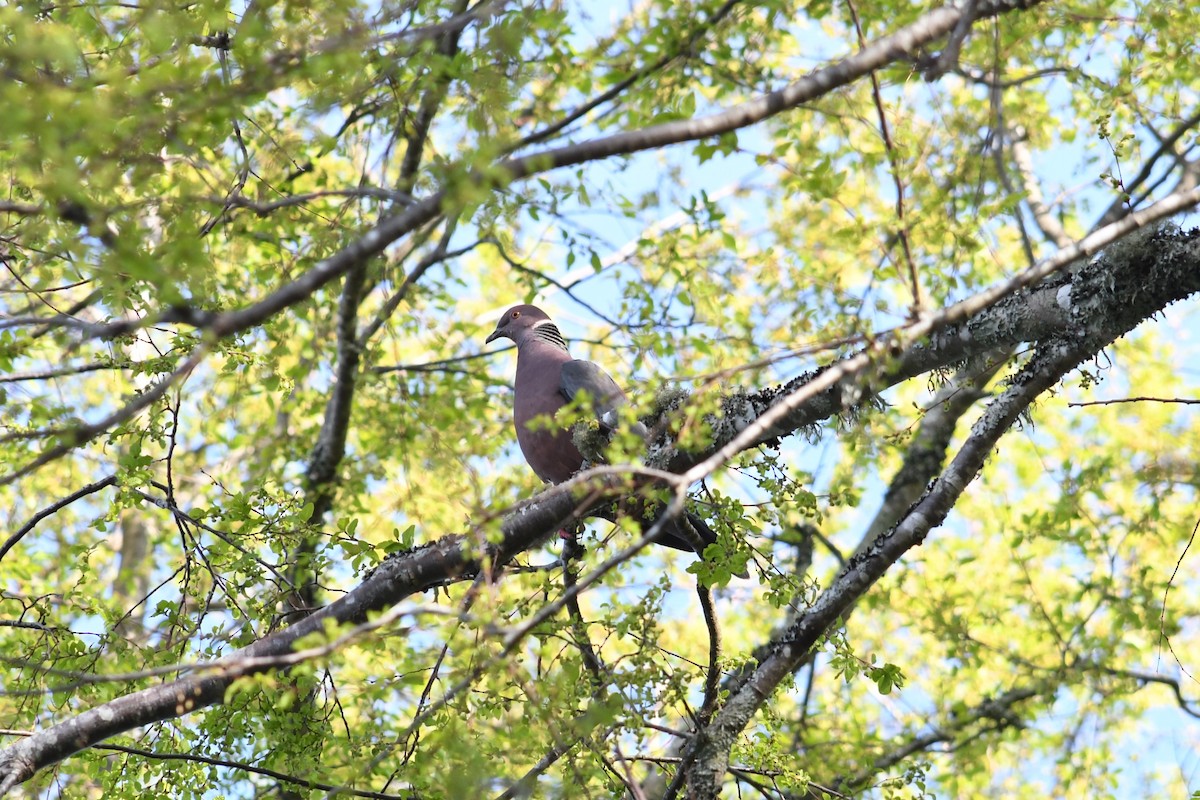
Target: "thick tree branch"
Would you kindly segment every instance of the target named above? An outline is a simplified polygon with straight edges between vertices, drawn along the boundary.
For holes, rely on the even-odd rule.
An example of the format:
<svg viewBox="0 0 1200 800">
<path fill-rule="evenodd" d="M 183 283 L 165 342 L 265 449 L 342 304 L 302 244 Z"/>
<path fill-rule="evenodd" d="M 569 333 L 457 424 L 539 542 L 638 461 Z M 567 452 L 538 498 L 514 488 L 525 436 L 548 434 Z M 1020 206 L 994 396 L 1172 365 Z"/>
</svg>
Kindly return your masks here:
<svg viewBox="0 0 1200 800">
<path fill-rule="evenodd" d="M 373 330 L 369 330 L 360 337 L 358 326 L 359 309 L 367 289 L 367 260 L 353 266 L 346 274 L 338 310 L 337 341 L 337 361 L 334 381 L 321 430 L 310 457 L 306 476 L 308 496 L 313 505 L 312 519 L 321 521 L 332 508 L 338 469 L 344 456 L 362 352 Z M 449 72 L 442 72 L 423 95 L 416 121 L 407 139 L 407 145 L 396 189 L 399 196 L 408 197 L 415 186 L 430 127 L 446 95 L 450 81 Z M 290 583 L 297 588 L 291 604 L 296 608 L 306 612 L 316 606 L 317 577 L 308 564 L 315 552 L 317 540 L 307 535 L 291 555 Z M 444 257 L 455 227 L 453 219 L 447 226 L 439 246 L 416 267 L 385 306 L 386 313 L 390 314 L 424 272 L 437 260 Z M 445 32 L 439 40 L 438 51 L 448 59 L 456 55 L 463 24 Z M 459 0 L 454 10 L 456 20 L 466 12 L 469 0 Z"/>
<path fill-rule="evenodd" d="M 941 473 L 955 431 L 961 417 L 985 395 L 984 387 L 1007 362 L 1012 352 L 1006 350 L 988 352 L 971 360 L 958 375 L 937 393 L 921 421 L 917 432 L 905 450 L 904 460 L 889 484 L 880 508 L 873 518 L 853 555 L 864 553 L 878 537 L 883 535 L 901 520 L 905 513 L 920 497 L 929 483 Z"/>
<path fill-rule="evenodd" d="M 876 540 L 866 552 L 852 559 L 831 585 L 792 626 L 778 649 L 760 663 L 752 675 L 731 697 L 709 727 L 697 734 L 695 763 L 687 778 L 690 795 L 702 800 L 717 798 L 729 763 L 729 752 L 738 736 L 779 686 L 809 654 L 824 633 L 906 552 L 922 542 L 930 530 L 940 525 L 999 439 L 1040 394 L 1055 384 L 1066 372 L 1107 342 L 1088 338 L 1081 342 L 1051 343 L 1026 365 L 1007 391 L 990 404 L 974 432 L 933 487 L 888 534 Z"/>
<path fill-rule="evenodd" d="M 417 115 L 412 125 L 412 129 L 407 139 L 407 145 L 401 166 L 397 189 L 404 194 L 410 194 L 415 186 L 429 131 L 434 119 L 446 96 L 450 82 L 450 73 L 444 71 L 435 78 L 434 85 L 423 94 Z M 459 28 L 446 32 L 439 40 L 438 51 L 448 61 L 459 51 L 459 37 L 463 28 Z M 469 0 L 458 0 L 454 10 L 456 15 L 462 15 L 465 11 Z"/>
<path fill-rule="evenodd" d="M 879 537 L 892 528 L 918 499 L 930 482 L 941 472 L 953 434 L 962 415 L 984 395 L 982 389 L 1004 362 L 985 355 L 967 364 L 956 377 L 938 391 L 921 422 L 917 432 L 906 449 L 903 463 L 890 482 L 881 506 L 867 528 L 855 553 L 863 552 Z M 772 634 L 769 641 L 755 647 L 751 657 L 760 664 L 778 648 L 792 626 L 805 611 L 805 602 L 798 597 L 788 604 L 788 612 Z M 811 562 L 814 531 L 806 533 L 799 554 L 796 576 L 803 576 Z M 728 675 L 723 682 L 725 687 L 735 689 L 743 684 L 753 672 L 754 666 L 747 663 Z M 811 656 L 796 664 L 796 670 L 813 663 Z M 854 609 L 852 605 L 841 615 L 843 625 Z M 839 554 L 837 559 L 844 566 L 846 562 Z M 813 688 L 810 674 L 809 691 Z M 676 776 L 681 780 L 684 776 L 682 772 Z M 678 752 L 685 750 L 680 744 Z"/>
<path fill-rule="evenodd" d="M 1079 315 L 1118 312 L 1122 318 L 1142 312 L 1137 320 L 1127 320 L 1132 327 L 1158 310 L 1200 289 L 1200 275 L 1177 269 L 1178 263 L 1195 263 L 1197 234 L 1140 234 L 1126 246 L 1144 254 L 1128 253 L 1112 273 L 1082 269 L 1077 275 L 1046 280 L 1056 272 L 1084 260 L 1128 233 L 1200 202 L 1199 187 L 1168 198 L 1097 231 L 1002 283 L 879 338 L 869 347 L 831 367 L 799 377 L 784 386 L 746 397 L 741 407 L 726 405 L 725 415 L 732 423 L 716 433 L 717 452 L 702 455 L 675 452 L 663 442 L 655 460 L 695 482 L 741 450 L 766 443 L 861 403 L 869 395 L 913 377 L 960 362 L 993 349 L 1006 348 L 1072 331 Z M 1148 302 L 1110 306 L 1114 294 L 1126 292 Z M 1123 266 L 1134 262 L 1158 271 L 1158 275 L 1129 272 Z M 1158 244 L 1171 254 L 1156 254 Z M 1168 285 L 1152 282 L 1162 277 Z"/>
</svg>

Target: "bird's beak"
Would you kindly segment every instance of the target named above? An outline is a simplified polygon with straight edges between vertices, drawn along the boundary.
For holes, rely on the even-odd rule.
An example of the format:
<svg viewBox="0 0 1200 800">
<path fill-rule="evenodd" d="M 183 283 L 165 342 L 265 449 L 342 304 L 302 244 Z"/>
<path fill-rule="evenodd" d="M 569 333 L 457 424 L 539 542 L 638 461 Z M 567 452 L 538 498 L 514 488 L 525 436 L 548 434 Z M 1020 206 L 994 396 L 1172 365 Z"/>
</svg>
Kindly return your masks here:
<svg viewBox="0 0 1200 800">
<path fill-rule="evenodd" d="M 488 344 L 500 338 L 504 338 L 507 334 L 497 327 L 485 340 L 485 344 Z"/>
</svg>

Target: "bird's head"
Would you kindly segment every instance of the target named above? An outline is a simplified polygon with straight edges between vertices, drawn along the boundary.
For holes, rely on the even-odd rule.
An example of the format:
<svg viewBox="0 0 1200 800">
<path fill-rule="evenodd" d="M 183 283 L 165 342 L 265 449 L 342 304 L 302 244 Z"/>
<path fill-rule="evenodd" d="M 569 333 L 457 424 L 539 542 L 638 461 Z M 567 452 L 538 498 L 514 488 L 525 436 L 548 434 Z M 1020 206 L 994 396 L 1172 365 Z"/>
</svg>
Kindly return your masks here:
<svg viewBox="0 0 1200 800">
<path fill-rule="evenodd" d="M 548 325 L 553 328 L 553 324 L 546 313 L 534 305 L 522 304 L 508 309 L 500 319 L 495 329 L 484 342 L 489 343 L 501 338 L 507 338 L 519 344 L 524 332 Z"/>
</svg>

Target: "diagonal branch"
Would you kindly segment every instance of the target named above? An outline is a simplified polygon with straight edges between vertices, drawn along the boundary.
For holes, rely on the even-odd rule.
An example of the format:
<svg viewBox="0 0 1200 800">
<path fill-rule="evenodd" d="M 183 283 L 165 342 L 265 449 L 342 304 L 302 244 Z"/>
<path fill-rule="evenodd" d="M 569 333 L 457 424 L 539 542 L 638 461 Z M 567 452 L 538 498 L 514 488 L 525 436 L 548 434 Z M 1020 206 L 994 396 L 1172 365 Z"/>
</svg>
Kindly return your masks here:
<svg viewBox="0 0 1200 800">
<path fill-rule="evenodd" d="M 1022 370 L 1007 391 L 991 403 L 972 434 L 934 486 L 888 534 L 876 540 L 866 552 L 854 558 L 807 612 L 801 615 L 787 632 L 780 646 L 766 658 L 730 699 L 708 728 L 701 731 L 695 741 L 695 762 L 687 781 L 691 796 L 704 800 L 717 797 L 729 763 L 730 748 L 753 717 L 778 687 L 810 653 L 828 629 L 907 551 L 921 543 L 930 530 L 940 525 L 1003 434 L 1041 393 L 1053 386 L 1070 369 L 1107 342 L 1088 338 L 1078 342 L 1055 343 L 1040 350 Z"/>
<path fill-rule="evenodd" d="M 1126 186 L 1126 192 L 1131 195 L 1149 179 L 1160 159 L 1167 154 L 1180 158 L 1176 146 L 1185 135 L 1200 126 L 1200 109 L 1180 122 L 1172 132 L 1163 138 L 1155 152 L 1145 159 L 1142 169 Z M 1111 203 L 1096 223 L 1097 227 L 1109 224 L 1123 216 L 1126 201 L 1121 197 Z"/>
<path fill-rule="evenodd" d="M 1178 269 L 1173 257 L 1155 249 L 1155 243 L 1178 253 L 1181 263 L 1195 264 L 1200 233 L 1142 233 L 1120 246 L 1122 260 L 1100 269 L 1081 268 L 1076 275 L 1047 280 L 1057 272 L 1082 261 L 1139 228 L 1200 203 L 1199 187 L 1172 196 L 1096 231 L 1006 281 L 897 330 L 873 339 L 873 343 L 858 353 L 816 373 L 801 376 L 777 390 L 745 399 L 750 408 L 726 409 L 726 416 L 738 420 L 737 426 L 717 438 L 717 451 L 699 455 L 670 451 L 657 457 L 670 462 L 670 471 L 684 474 L 689 483 L 702 479 L 742 450 L 765 443 L 860 404 L 866 397 L 864 386 L 871 386 L 874 393 L 902 381 L 989 351 L 1070 332 L 1081 317 L 1096 313 L 1115 313 L 1130 329 L 1169 303 L 1200 289 L 1200 276 Z M 1132 263 L 1157 272 L 1166 283 L 1154 283 L 1155 275 L 1128 269 Z M 1139 302 L 1112 305 L 1116 297 L 1137 297 Z M 866 380 L 859 376 L 873 370 Z"/>
<path fill-rule="evenodd" d="M 833 782 L 833 788 L 840 789 L 844 786 L 852 790 L 860 790 L 876 775 L 887 770 L 919 752 L 924 752 L 936 744 L 957 742 L 965 730 L 984 722 L 991 722 L 993 730 L 1003 729 L 1019 723 L 1019 717 L 1013 707 L 1025 701 L 1047 694 L 1051 695 L 1059 686 L 1049 682 L 1044 685 L 1023 687 L 1009 690 L 995 697 L 986 699 L 972 707 L 954 714 L 950 720 L 914 736 L 876 758 L 870 765 L 849 776 L 844 776 Z"/>
<path fill-rule="evenodd" d="M 728 0 L 722 6 L 709 16 L 686 37 L 678 49 L 665 55 L 657 61 L 634 72 L 597 96 L 581 104 L 558 120 L 531 133 L 511 148 L 515 150 L 547 140 L 602 105 L 615 99 L 632 86 L 652 74 L 661 70 L 676 59 L 693 51 L 699 41 L 709 33 L 730 13 L 740 0 Z"/>
<path fill-rule="evenodd" d="M 6 554 L 26 535 L 44 519 L 56 513 L 60 510 L 80 499 L 117 483 L 117 476 L 114 474 L 87 485 L 56 502 L 35 514 L 32 518 L 0 545 L 0 562 Z"/>
<path fill-rule="evenodd" d="M 99 421 L 61 432 L 61 442 L 48 448 L 30 462 L 6 474 L 0 474 L 0 486 L 5 486 L 60 458 L 78 447 L 91 441 L 112 427 L 131 419 L 163 397 L 172 386 L 191 372 L 203 360 L 208 348 L 202 345 L 198 348 L 173 371 L 161 378 L 145 391 L 123 406 Z"/>
<path fill-rule="evenodd" d="M 549 170 L 725 134 L 757 123 L 806 102 L 811 101 L 909 55 L 922 46 L 950 32 L 964 16 L 962 10 L 954 6 L 946 6 L 932 11 L 911 24 L 862 48 L 858 52 L 824 68 L 815 71 L 783 87 L 719 113 L 694 119 L 674 121 L 634 131 L 628 131 L 501 162 L 497 167 L 508 173 L 508 181 Z M 1038 0 L 993 0 L 974 8 L 977 19 L 1037 5 Z"/>
<path fill-rule="evenodd" d="M 1022 182 L 1026 201 L 1037 225 L 1045 237 L 1059 247 L 1066 247 L 1072 240 L 1046 203 L 1034 169 L 1032 156 L 1025 136 L 1019 132 L 1012 135 L 1010 146 L 1013 159 Z"/>
</svg>

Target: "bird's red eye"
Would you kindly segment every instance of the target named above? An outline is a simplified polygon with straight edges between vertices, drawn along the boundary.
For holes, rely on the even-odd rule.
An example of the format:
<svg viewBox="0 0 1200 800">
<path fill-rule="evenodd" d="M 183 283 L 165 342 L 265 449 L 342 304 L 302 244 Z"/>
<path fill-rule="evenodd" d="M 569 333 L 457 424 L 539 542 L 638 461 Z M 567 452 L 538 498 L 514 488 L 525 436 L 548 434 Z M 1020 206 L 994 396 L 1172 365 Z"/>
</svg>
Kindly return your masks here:
<svg viewBox="0 0 1200 800">
<path fill-rule="evenodd" d="M 513 320 L 514 319 L 518 318 L 522 315 L 520 311 L 513 311 L 511 316 Z"/>
</svg>

